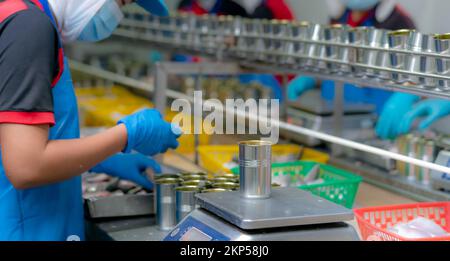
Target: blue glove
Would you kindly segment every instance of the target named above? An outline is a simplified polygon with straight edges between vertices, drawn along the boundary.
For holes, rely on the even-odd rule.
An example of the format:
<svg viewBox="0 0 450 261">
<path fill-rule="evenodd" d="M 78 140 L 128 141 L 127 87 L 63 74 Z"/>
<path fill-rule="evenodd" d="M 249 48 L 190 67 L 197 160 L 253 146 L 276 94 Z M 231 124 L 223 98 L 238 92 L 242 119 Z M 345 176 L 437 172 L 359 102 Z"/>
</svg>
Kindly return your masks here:
<svg viewBox="0 0 450 261">
<path fill-rule="evenodd" d="M 404 115 L 411 110 L 413 106 L 420 98 L 420 97 L 414 95 L 402 93 L 395 93 L 386 103 L 380 116 L 377 123 L 376 130 L 376 134 L 380 137 L 384 139 L 393 139 L 399 135 L 398 130 L 399 125 Z"/>
<path fill-rule="evenodd" d="M 403 134 L 407 133 L 411 130 L 413 122 L 420 117 L 427 117 L 423 120 L 422 120 L 418 127 L 421 132 L 426 129 L 432 124 L 436 121 L 450 114 L 450 102 L 445 100 L 433 99 L 429 99 L 423 101 L 419 103 L 409 112 L 402 118 L 398 131 L 398 133 Z"/>
<path fill-rule="evenodd" d="M 183 133 L 179 127 L 164 121 L 161 115 L 157 110 L 151 109 L 145 109 L 124 118 L 117 123 L 126 125 L 128 140 L 127 145 L 123 152 L 125 153 L 129 153 L 134 150 L 143 154 L 151 156 L 161 153 L 165 153 L 169 148 L 176 149 L 179 144 L 177 138 Z"/>
<path fill-rule="evenodd" d="M 151 190 L 153 186 L 152 182 L 145 176 L 145 170 L 149 168 L 153 169 L 154 173 L 161 173 L 161 167 L 152 159 L 141 154 L 117 154 L 112 156 L 91 169 L 91 172 L 99 173 L 103 173 L 126 180 L 131 181 L 147 189 Z"/>
<path fill-rule="evenodd" d="M 296 100 L 307 91 L 314 88 L 316 85 L 316 81 L 314 78 L 305 76 L 298 76 L 288 84 L 287 91 L 287 95 L 289 100 Z"/>
</svg>

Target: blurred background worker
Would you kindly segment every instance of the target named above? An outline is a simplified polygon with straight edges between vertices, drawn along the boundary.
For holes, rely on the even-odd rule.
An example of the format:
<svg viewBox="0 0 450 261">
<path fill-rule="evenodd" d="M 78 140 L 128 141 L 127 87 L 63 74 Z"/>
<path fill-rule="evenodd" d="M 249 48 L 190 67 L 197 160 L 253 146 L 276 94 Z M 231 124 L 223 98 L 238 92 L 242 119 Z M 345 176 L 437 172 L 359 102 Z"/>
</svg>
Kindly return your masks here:
<svg viewBox="0 0 450 261">
<path fill-rule="evenodd" d="M 266 19 L 289 20 L 294 20 L 294 14 L 284 0 L 182 0 L 178 5 L 178 11 L 192 13 L 199 15 L 211 14 L 215 15 L 229 15 L 255 19 Z M 239 79 L 242 84 L 248 84 L 254 82 L 258 83 L 272 90 L 275 99 L 283 100 L 282 82 L 283 82 L 282 76 L 274 76 L 270 74 L 240 74 Z M 188 57 L 180 55 L 176 55 L 174 59 L 181 62 L 184 61 L 198 61 L 198 58 Z"/>
<path fill-rule="evenodd" d="M 120 8 L 133 0 L 2 0 L 0 4 L 0 115 L 0 139 L 2 160 L 0 166 L 0 241 L 11 240 L 41 241 L 84 240 L 84 220 L 82 200 L 81 174 L 91 169 L 136 182 L 151 190 L 152 184 L 142 173 L 147 167 L 159 171 L 157 163 L 147 156 L 152 156 L 178 146 L 179 129 L 164 121 L 158 111 L 146 109 L 121 119 L 116 126 L 92 136 L 80 138 L 77 104 L 68 63 L 61 44 L 79 40 L 93 42 L 108 38 L 119 24 L 123 16 Z M 162 0 L 140 0 L 136 2 L 148 11 L 158 15 L 168 15 L 168 10 Z M 131 154 L 132 150 L 141 154 Z"/>
<path fill-rule="evenodd" d="M 345 101 L 355 103 L 361 102 L 375 105 L 379 119 L 376 128 L 376 134 L 382 138 L 394 138 L 398 135 L 409 131 L 414 120 L 420 116 L 429 116 L 419 127 L 423 129 L 431 125 L 431 123 L 445 115 L 448 110 L 447 102 L 435 100 L 431 100 L 425 101 L 413 109 L 414 104 L 420 100 L 420 97 L 408 94 L 398 93 L 392 94 L 392 92 L 370 88 L 359 88 L 349 84 L 345 84 L 344 88 L 345 92 Z M 414 29 L 415 25 L 411 18 L 397 5 L 395 0 L 327 0 L 331 19 L 330 23 L 335 24 L 346 24 L 353 27 L 364 26 L 373 26 L 378 28 L 391 30 L 406 29 Z M 314 88 L 317 84 L 316 80 L 310 77 L 300 76 L 290 82 L 288 89 L 288 99 L 295 100 L 305 92 Z M 322 98 L 326 100 L 333 100 L 334 96 L 334 82 L 330 81 L 322 81 L 321 86 Z"/>
</svg>

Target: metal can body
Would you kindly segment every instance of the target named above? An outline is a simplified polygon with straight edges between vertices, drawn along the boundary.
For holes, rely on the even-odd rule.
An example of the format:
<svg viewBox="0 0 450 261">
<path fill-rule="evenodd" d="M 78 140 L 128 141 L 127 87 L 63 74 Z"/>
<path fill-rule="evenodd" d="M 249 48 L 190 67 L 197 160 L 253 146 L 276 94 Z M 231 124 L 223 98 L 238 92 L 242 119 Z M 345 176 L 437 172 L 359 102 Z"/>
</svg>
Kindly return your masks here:
<svg viewBox="0 0 450 261">
<path fill-rule="evenodd" d="M 268 142 L 257 140 L 253 141 L 239 142 L 239 154 L 240 176 L 240 190 L 241 196 L 245 198 L 260 199 L 269 198 L 271 193 L 271 148 L 272 144 Z"/>
<path fill-rule="evenodd" d="M 429 162 L 434 162 L 436 158 L 437 150 L 436 143 L 433 141 L 427 141 L 424 146 L 422 160 Z M 429 185 L 431 182 L 431 170 L 426 168 L 423 168 L 422 173 L 422 183 L 425 185 Z"/>
<path fill-rule="evenodd" d="M 388 33 L 389 46 L 391 49 L 402 50 L 408 50 L 408 42 L 410 33 L 414 31 L 411 30 L 399 30 Z M 390 55 L 391 67 L 394 69 L 406 70 L 406 55 L 399 53 L 391 53 Z M 409 80 L 409 75 L 402 75 L 395 72 L 391 74 L 394 81 L 398 83 L 403 83 Z"/>
<path fill-rule="evenodd" d="M 446 55 L 450 54 L 450 34 L 444 34 L 442 35 L 438 35 L 434 36 L 435 42 L 435 48 L 437 53 L 442 54 L 446 54 Z M 438 58 L 436 60 L 436 65 L 437 73 L 444 76 L 449 76 L 450 74 L 450 59 Z M 438 88 L 441 90 L 446 91 L 450 90 L 450 81 L 448 80 L 438 80 Z"/>
<path fill-rule="evenodd" d="M 371 47 L 380 48 L 384 47 L 387 42 L 387 30 L 373 28 L 369 28 L 366 41 L 367 46 Z M 374 50 L 363 50 L 363 63 L 372 66 L 376 66 L 379 64 L 383 54 L 378 51 Z M 365 70 L 365 76 L 370 77 L 377 77 L 380 73 L 379 71 L 369 68 Z"/>
<path fill-rule="evenodd" d="M 196 208 L 196 200 L 195 196 L 198 192 L 200 188 L 193 186 L 183 186 L 185 187 L 180 187 L 176 188 L 176 220 L 178 224 L 179 222 Z"/>
<path fill-rule="evenodd" d="M 409 72 L 418 73 L 434 73 L 436 68 L 435 64 L 435 58 L 417 55 L 408 55 L 406 58 L 406 68 Z M 410 34 L 407 47 L 409 51 L 426 52 L 430 53 L 434 52 L 434 36 L 420 33 L 413 30 Z M 427 89 L 436 88 L 437 81 L 435 79 L 417 76 L 410 76 L 408 81 L 413 84 L 422 86 Z"/>
<path fill-rule="evenodd" d="M 158 226 L 160 230 L 169 230 L 176 226 L 177 222 L 176 217 L 176 188 L 178 187 L 179 181 L 178 179 L 161 179 L 156 181 L 155 190 L 156 221 Z"/>
</svg>

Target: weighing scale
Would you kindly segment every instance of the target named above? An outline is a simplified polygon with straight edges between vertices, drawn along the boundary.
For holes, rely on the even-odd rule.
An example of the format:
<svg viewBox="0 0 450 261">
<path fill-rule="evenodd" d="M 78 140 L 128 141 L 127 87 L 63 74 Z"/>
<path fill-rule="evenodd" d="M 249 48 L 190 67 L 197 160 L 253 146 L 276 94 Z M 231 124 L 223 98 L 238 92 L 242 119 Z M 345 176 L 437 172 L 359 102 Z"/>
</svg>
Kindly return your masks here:
<svg viewBox="0 0 450 261">
<path fill-rule="evenodd" d="M 353 227 L 345 222 L 353 220 L 353 211 L 316 196 L 309 192 L 294 188 L 278 188 L 272 190 L 271 197 L 267 199 L 252 199 L 242 198 L 239 191 L 197 194 L 197 200 L 200 208 L 194 211 L 184 219 L 165 237 L 164 241 L 291 241 L 350 241 L 359 240 L 358 234 Z"/>
<path fill-rule="evenodd" d="M 293 124 L 317 131 L 335 135 L 334 102 L 324 100 L 321 96 L 320 90 L 311 90 L 302 95 L 298 100 L 289 102 L 287 110 L 287 122 Z M 367 140 L 375 137 L 373 127 L 376 121 L 376 117 L 373 113 L 375 108 L 373 105 L 358 103 L 345 103 L 343 110 L 344 112 L 342 125 L 343 130 L 341 132 L 344 138 L 352 140 Z M 320 140 L 302 135 L 297 135 L 286 134 L 292 139 L 310 146 L 317 146 L 322 144 Z"/>
</svg>

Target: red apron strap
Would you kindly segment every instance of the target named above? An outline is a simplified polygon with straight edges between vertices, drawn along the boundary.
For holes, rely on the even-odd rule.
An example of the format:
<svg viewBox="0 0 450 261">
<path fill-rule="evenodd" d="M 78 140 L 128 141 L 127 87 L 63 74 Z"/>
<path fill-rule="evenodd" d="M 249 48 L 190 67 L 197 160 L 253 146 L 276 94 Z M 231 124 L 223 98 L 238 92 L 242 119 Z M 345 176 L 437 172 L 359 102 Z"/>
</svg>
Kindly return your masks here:
<svg viewBox="0 0 450 261">
<path fill-rule="evenodd" d="M 45 11 L 43 5 L 38 1 L 40 0 L 29 0 L 38 7 L 41 11 Z"/>
<path fill-rule="evenodd" d="M 28 6 L 21 0 L 6 0 L 1 2 L 0 3 L 0 23 L 4 21 L 12 15 L 20 11 L 28 9 Z"/>
</svg>

